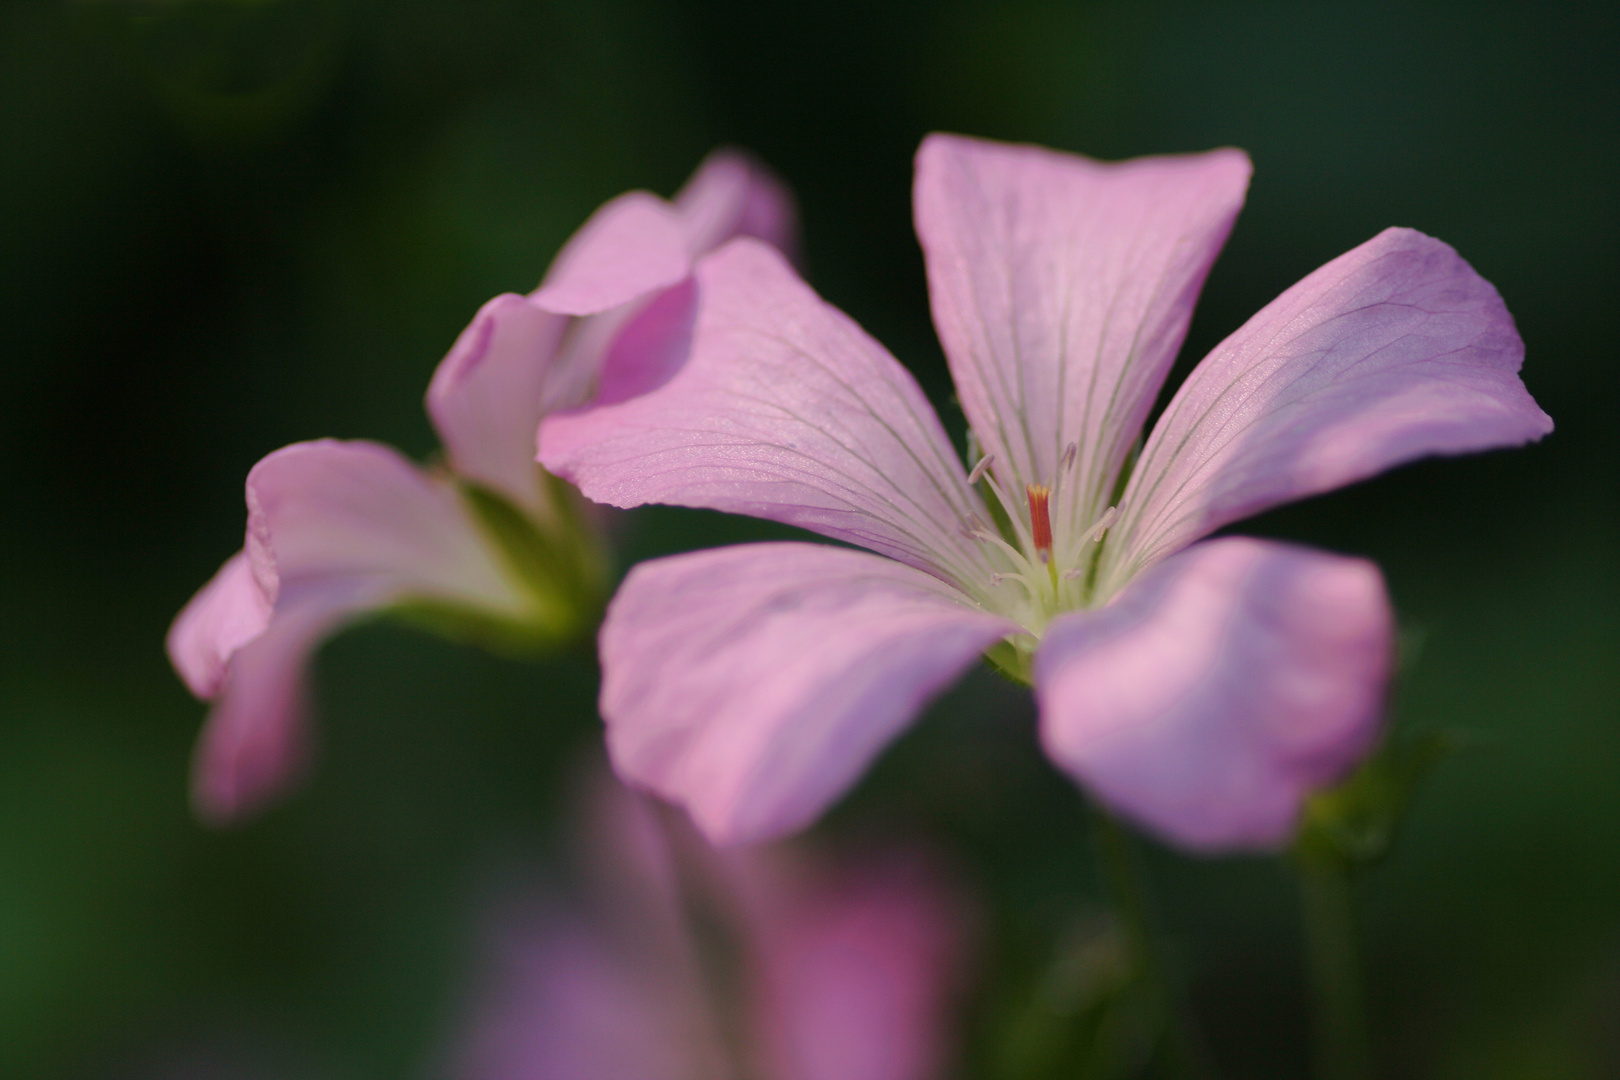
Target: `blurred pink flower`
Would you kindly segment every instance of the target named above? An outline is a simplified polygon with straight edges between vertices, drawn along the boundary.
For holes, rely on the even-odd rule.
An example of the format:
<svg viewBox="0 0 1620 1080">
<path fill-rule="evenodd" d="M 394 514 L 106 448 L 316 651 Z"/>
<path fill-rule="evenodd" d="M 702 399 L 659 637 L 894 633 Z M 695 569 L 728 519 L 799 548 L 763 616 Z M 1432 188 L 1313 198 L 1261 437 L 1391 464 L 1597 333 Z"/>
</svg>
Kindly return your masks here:
<svg viewBox="0 0 1620 1080">
<path fill-rule="evenodd" d="M 1498 293 L 1445 244 L 1408 229 L 1389 229 L 1305 277 L 1211 351 L 1182 385 L 1142 444 L 1138 436 L 1187 329 L 1198 291 L 1242 204 L 1251 164 L 1239 150 L 1106 163 L 1035 148 L 934 134 L 918 152 L 914 201 L 936 325 L 971 429 L 969 475 L 912 376 L 849 318 L 817 297 L 772 249 L 739 239 L 697 263 L 699 305 L 683 367 L 652 393 L 549 417 L 541 428 L 541 462 L 594 500 L 622 507 L 657 501 L 750 514 L 810 529 L 878 553 L 799 543 L 746 545 L 656 560 L 634 568 L 611 605 L 600 638 L 609 744 L 619 773 L 687 807 L 711 839 L 723 842 L 778 836 L 814 819 L 919 710 L 982 653 L 1035 687 L 1048 754 L 1108 806 L 1173 842 L 1198 850 L 1272 847 L 1289 837 L 1305 794 L 1336 777 L 1374 741 L 1390 662 L 1392 619 L 1380 575 L 1371 563 L 1263 540 L 1203 537 L 1238 518 L 1354 482 L 1413 458 L 1525 443 L 1552 429 L 1517 377 L 1524 349 Z"/>
<path fill-rule="evenodd" d="M 446 1074 L 458 1080 L 925 1080 L 944 1075 L 966 927 L 961 902 L 919 852 L 890 850 L 836 863 L 802 848 L 719 853 L 619 785 L 602 785 L 586 844 L 593 873 L 582 902 L 510 904 L 495 920 L 465 1029 L 453 1045 Z"/>
<path fill-rule="evenodd" d="M 443 625 L 553 639 L 567 636 L 587 614 L 565 601 L 595 557 L 561 520 L 570 497 L 534 463 L 536 428 L 545 412 L 593 399 L 612 401 L 654 382 L 692 317 L 692 260 L 728 238 L 747 235 L 787 247 L 793 242 L 794 212 L 788 191 L 752 160 L 724 150 L 710 156 L 671 203 L 636 191 L 603 205 L 558 254 L 540 287 L 528 296 L 505 294 L 485 304 L 434 373 L 425 404 L 445 449 L 447 468 L 424 470 L 385 445 L 327 440 L 296 444 L 271 453 L 247 477 L 247 542 L 179 614 L 167 637 L 168 656 L 192 692 L 215 703 L 196 748 L 193 775 L 193 804 L 204 818 L 221 823 L 254 812 L 292 783 L 307 759 L 304 690 L 306 661 L 322 639 L 358 614 L 405 605 Z M 561 564 L 549 575 L 536 570 L 536 551 Z"/>
</svg>

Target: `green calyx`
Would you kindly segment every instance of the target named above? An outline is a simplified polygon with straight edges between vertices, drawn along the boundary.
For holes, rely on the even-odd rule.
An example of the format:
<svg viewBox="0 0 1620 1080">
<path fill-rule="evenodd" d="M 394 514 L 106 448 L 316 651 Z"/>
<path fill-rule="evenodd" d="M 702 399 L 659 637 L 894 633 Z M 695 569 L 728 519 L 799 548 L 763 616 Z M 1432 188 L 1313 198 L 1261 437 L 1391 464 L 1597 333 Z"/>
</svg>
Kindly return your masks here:
<svg viewBox="0 0 1620 1080">
<path fill-rule="evenodd" d="M 426 597 L 409 598 L 393 606 L 390 615 L 456 640 L 468 641 L 504 654 L 531 655 L 565 646 L 597 626 L 606 597 L 609 569 L 603 542 L 580 512 L 577 493 L 566 483 L 549 474 L 542 475 L 549 519 L 543 522 L 492 489 L 463 478 L 457 483 L 463 501 L 523 601 L 521 612 L 512 614 Z"/>
<path fill-rule="evenodd" d="M 1306 863 L 1335 862 L 1350 866 L 1374 862 L 1387 853 L 1407 809 L 1418 788 L 1439 762 L 1458 746 L 1460 739 L 1452 732 L 1430 732 L 1419 734 L 1393 733 L 1376 752 L 1339 785 L 1317 792 L 1307 800 L 1302 825 L 1293 847 L 1294 856 Z"/>
<path fill-rule="evenodd" d="M 995 670 L 1011 681 L 1026 687 L 1033 687 L 1033 662 L 1036 639 L 1029 635 L 1021 635 L 1016 638 L 1004 639 L 984 653 L 984 659 Z"/>
</svg>

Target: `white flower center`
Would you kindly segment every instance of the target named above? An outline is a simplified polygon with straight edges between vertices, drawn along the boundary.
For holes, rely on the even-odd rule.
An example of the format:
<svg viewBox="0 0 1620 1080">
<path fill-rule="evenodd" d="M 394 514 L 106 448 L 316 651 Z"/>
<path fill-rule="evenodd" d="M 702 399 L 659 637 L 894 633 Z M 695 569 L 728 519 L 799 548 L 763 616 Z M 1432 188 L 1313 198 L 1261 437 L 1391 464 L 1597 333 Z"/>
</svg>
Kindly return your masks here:
<svg viewBox="0 0 1620 1080">
<path fill-rule="evenodd" d="M 1077 450 L 1072 443 L 1066 450 L 1051 483 L 1025 483 L 1021 501 L 1008 493 L 989 470 L 995 455 L 985 455 L 972 469 L 968 482 L 988 486 L 995 524 L 975 523 L 971 535 L 985 545 L 996 572 L 973 594 L 986 608 L 1013 619 L 1038 638 L 1055 615 L 1091 605 L 1099 545 L 1118 512 L 1112 505 L 1088 522 L 1078 522 L 1072 500 L 1077 497 L 1076 485 L 1069 481 Z"/>
</svg>

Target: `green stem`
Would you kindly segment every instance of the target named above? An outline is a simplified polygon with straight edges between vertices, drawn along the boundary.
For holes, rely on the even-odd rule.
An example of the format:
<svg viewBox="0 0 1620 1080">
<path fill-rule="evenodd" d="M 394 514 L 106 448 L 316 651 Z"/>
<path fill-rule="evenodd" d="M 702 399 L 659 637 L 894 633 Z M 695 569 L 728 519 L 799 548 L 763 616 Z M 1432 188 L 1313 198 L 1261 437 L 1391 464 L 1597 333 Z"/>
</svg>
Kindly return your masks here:
<svg viewBox="0 0 1620 1080">
<path fill-rule="evenodd" d="M 1155 1026 L 1162 1032 L 1165 1064 L 1169 1075 L 1187 1080 L 1214 1080 L 1217 1074 L 1177 980 L 1172 975 L 1164 955 L 1131 836 L 1112 816 L 1098 807 L 1096 834 L 1103 868 L 1115 901 L 1116 913 L 1121 920 L 1134 971 L 1142 981 L 1153 1010 Z"/>
<path fill-rule="evenodd" d="M 1314 1003 L 1315 1076 L 1320 1080 L 1371 1080 L 1373 1072 L 1364 1012 L 1363 993 L 1349 865 L 1344 859 L 1328 852 L 1313 852 L 1296 858 L 1300 876 L 1307 962 Z"/>
</svg>

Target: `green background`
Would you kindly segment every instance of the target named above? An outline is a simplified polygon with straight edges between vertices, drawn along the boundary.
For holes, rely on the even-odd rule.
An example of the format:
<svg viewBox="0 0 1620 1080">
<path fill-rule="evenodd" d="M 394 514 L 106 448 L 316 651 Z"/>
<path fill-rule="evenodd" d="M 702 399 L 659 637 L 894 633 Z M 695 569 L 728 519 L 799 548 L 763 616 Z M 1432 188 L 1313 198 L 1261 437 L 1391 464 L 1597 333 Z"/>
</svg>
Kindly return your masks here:
<svg viewBox="0 0 1620 1080">
<path fill-rule="evenodd" d="M 798 191 L 811 281 L 901 356 L 956 425 L 909 217 L 910 158 L 923 133 L 942 128 L 1113 157 L 1241 145 L 1257 166 L 1249 203 L 1208 285 L 1179 371 L 1303 273 L 1392 224 L 1443 237 L 1500 288 L 1529 347 L 1525 381 L 1559 427 L 1541 446 L 1419 465 L 1243 526 L 1377 558 L 1424 650 L 1398 690 L 1401 723 L 1473 733 L 1421 794 L 1394 855 L 1362 881 L 1371 1015 L 1389 1077 L 1606 1078 L 1620 1072 L 1620 519 L 1617 515 L 1617 18 L 1605 4 L 959 3 L 827 0 L 811 4 L 300 0 L 13 3 L 0 9 L 0 775 L 0 1077 L 408 1077 L 428 1075 L 454 1014 L 477 899 L 504 870 L 548 853 L 566 781 L 598 736 L 588 652 L 525 665 L 379 624 L 343 634 L 318 663 L 324 756 L 309 788 L 249 828 L 212 833 L 190 819 L 184 794 L 189 747 L 204 712 L 169 671 L 160 644 L 170 617 L 241 539 L 243 475 L 268 450 L 315 436 L 374 437 L 425 457 L 434 443 L 419 403 L 432 368 L 482 300 L 535 285 L 555 249 L 600 201 L 633 186 L 668 194 L 716 143 L 751 147 Z M 985 991 L 962 1025 L 966 1072 L 985 1076 L 1001 988 L 1031 977 L 1073 911 L 1099 897 L 1079 798 L 1037 755 L 1027 697 L 981 672 L 947 696 L 834 815 L 832 829 L 902 828 L 941 836 L 985 901 Z M 1194 861 L 1155 851 L 1150 867 L 1216 1054 L 1231 1077 L 1301 1076 L 1307 1032 L 1293 886 L 1275 859 Z M 706 514 L 651 509 L 624 523 L 624 560 L 780 531 Z"/>
</svg>

